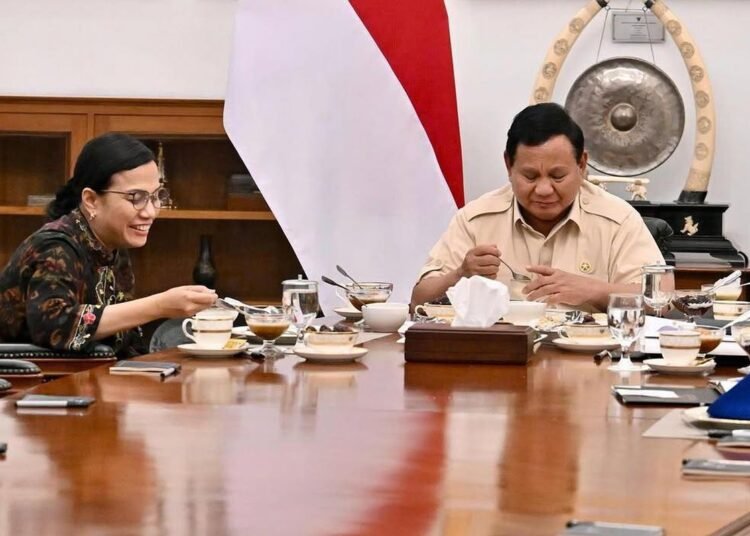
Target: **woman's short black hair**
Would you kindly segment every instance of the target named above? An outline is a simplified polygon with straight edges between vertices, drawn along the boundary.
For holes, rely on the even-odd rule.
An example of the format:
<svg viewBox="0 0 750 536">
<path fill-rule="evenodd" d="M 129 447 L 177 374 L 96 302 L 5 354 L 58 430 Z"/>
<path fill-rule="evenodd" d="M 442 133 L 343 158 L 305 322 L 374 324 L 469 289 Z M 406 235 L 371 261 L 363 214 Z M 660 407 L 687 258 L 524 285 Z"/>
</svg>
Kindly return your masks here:
<svg viewBox="0 0 750 536">
<path fill-rule="evenodd" d="M 108 189 L 113 174 L 139 167 L 155 160 L 153 152 L 140 141 L 129 135 L 121 133 L 107 133 L 91 140 L 85 144 L 76 162 L 73 176 L 57 191 L 55 199 L 47 206 L 47 214 L 50 219 L 56 219 L 68 213 L 77 208 L 81 200 L 81 195 L 84 188 L 89 188 L 97 192 Z"/>
<path fill-rule="evenodd" d="M 584 136 L 582 130 L 561 106 L 555 103 L 541 103 L 527 107 L 516 115 L 507 134 L 507 138 L 505 154 L 511 165 L 514 163 L 518 145 L 535 146 L 541 145 L 557 135 L 564 135 L 571 143 L 575 152 L 576 162 L 580 162 L 584 151 Z"/>
</svg>

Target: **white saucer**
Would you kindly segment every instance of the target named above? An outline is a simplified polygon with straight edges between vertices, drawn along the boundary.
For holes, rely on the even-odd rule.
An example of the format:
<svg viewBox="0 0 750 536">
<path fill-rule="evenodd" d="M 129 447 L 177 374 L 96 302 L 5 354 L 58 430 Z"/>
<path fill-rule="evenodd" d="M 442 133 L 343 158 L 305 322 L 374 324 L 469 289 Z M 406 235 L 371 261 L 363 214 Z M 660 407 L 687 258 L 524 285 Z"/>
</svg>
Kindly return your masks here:
<svg viewBox="0 0 750 536">
<path fill-rule="evenodd" d="M 343 317 L 347 319 L 357 320 L 362 318 L 362 312 L 352 307 L 340 307 L 338 308 L 333 308 L 334 312 Z"/>
<path fill-rule="evenodd" d="M 599 351 L 606 349 L 618 349 L 622 347 L 619 342 L 612 338 L 596 338 L 592 337 L 580 338 L 563 338 L 562 337 L 552 340 L 552 343 L 565 350 L 582 352 Z"/>
<path fill-rule="evenodd" d="M 647 359 L 642 362 L 647 365 L 654 371 L 672 374 L 688 375 L 701 374 L 713 371 L 716 366 L 715 360 L 711 360 L 697 366 L 683 365 L 676 365 L 667 363 L 664 359 Z"/>
<path fill-rule="evenodd" d="M 232 356 L 245 351 L 250 346 L 247 344 L 240 346 L 242 347 L 228 349 L 222 348 L 209 348 L 201 347 L 196 343 L 187 343 L 178 345 L 178 349 L 181 351 L 197 357 L 210 357 L 214 358 Z"/>
<path fill-rule="evenodd" d="M 325 351 L 315 350 L 301 345 L 294 348 L 294 353 L 303 358 L 311 362 L 328 363 L 352 362 L 364 356 L 368 351 L 368 349 L 359 347 L 352 347 L 334 351 Z"/>
<path fill-rule="evenodd" d="M 708 413 L 708 408 L 704 405 L 683 410 L 683 419 L 689 423 L 702 428 L 739 429 L 750 429 L 750 420 L 721 419 L 711 417 Z"/>
</svg>

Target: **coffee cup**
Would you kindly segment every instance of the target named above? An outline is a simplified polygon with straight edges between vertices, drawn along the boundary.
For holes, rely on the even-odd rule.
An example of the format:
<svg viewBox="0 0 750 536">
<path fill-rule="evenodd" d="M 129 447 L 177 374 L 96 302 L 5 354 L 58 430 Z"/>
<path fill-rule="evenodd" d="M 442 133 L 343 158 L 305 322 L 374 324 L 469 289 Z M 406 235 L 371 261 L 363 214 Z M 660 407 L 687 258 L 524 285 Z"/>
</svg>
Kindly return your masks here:
<svg viewBox="0 0 750 536">
<path fill-rule="evenodd" d="M 701 344 L 700 335 L 697 331 L 689 330 L 668 330 L 659 332 L 659 340 L 661 352 L 664 359 L 667 363 L 675 365 L 688 365 L 694 361 L 700 350 Z"/>
<path fill-rule="evenodd" d="M 560 327 L 560 333 L 563 337 L 572 338 L 607 338 L 611 336 L 610 331 L 608 326 L 594 323 L 588 324 L 567 323 Z"/>
<path fill-rule="evenodd" d="M 510 301 L 508 312 L 503 316 L 502 320 L 510 323 L 527 325 L 543 317 L 546 311 L 546 303 L 542 302 L 528 301 Z"/>
<path fill-rule="evenodd" d="M 232 311 L 221 309 L 208 309 L 197 313 L 192 317 L 184 320 L 182 325 L 183 333 L 201 347 L 206 348 L 218 349 L 223 347 L 231 337 L 231 332 L 236 314 Z M 192 333 L 187 330 L 190 325 Z"/>
<path fill-rule="evenodd" d="M 420 305 L 415 306 L 415 312 L 419 315 L 429 317 L 433 317 L 440 320 L 452 321 L 455 316 L 455 311 L 452 305 L 448 304 L 432 304 L 427 303 Z"/>
<path fill-rule="evenodd" d="M 409 318 L 409 308 L 408 304 L 402 303 L 373 303 L 367 304 L 362 307 L 363 318 L 365 323 L 372 331 L 381 332 L 394 332 Z"/>
</svg>

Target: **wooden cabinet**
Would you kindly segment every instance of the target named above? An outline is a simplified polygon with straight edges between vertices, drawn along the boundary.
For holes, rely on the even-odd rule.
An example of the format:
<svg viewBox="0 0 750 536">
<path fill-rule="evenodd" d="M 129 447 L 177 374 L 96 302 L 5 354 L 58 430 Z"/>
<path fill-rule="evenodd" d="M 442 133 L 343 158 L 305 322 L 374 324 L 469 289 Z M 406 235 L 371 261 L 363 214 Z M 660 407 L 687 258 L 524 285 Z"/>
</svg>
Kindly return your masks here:
<svg viewBox="0 0 750 536">
<path fill-rule="evenodd" d="M 119 99 L 28 98 L 0 97 L 0 264 L 4 265 L 18 244 L 44 222 L 44 207 L 32 207 L 27 205 L 28 195 L 53 194 L 71 175 L 77 157 L 86 141 L 105 132 L 116 131 L 132 134 L 156 151 L 160 142 L 164 150 L 166 178 L 177 208 L 162 210 L 145 247 L 131 251 L 136 274 L 138 295 L 147 295 L 178 285 L 191 283 L 193 267 L 197 259 L 200 234 L 212 236 L 214 263 L 218 272 L 217 289 L 221 295 L 237 297 L 253 303 L 277 303 L 280 299 L 280 281 L 302 273 L 299 263 L 277 222 L 260 197 L 248 210 L 228 210 L 227 181 L 232 174 L 247 173 L 247 169 L 226 135 L 222 122 L 223 101 Z"/>
</svg>

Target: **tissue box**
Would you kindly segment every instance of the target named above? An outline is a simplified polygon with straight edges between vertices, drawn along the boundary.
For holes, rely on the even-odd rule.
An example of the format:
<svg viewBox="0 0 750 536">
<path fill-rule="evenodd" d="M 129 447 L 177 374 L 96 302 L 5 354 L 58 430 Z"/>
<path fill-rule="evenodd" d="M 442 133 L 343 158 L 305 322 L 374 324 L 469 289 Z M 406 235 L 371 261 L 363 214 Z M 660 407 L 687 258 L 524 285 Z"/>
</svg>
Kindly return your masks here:
<svg viewBox="0 0 750 536">
<path fill-rule="evenodd" d="M 533 353 L 534 331 L 528 327 L 509 324 L 496 324 L 487 328 L 452 327 L 448 324 L 424 323 L 411 326 L 405 333 L 405 358 L 407 362 L 443 362 L 509 364 L 526 364 Z"/>
</svg>

